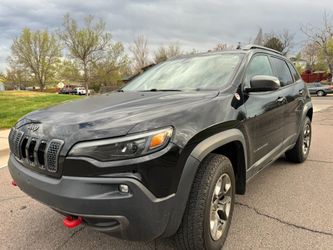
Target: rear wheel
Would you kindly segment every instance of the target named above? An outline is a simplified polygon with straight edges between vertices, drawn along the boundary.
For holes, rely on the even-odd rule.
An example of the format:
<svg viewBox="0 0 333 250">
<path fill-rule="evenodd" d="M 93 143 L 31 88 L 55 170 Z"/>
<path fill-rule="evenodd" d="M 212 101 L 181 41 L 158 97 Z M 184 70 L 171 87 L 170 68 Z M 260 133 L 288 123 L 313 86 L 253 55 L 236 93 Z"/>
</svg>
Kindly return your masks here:
<svg viewBox="0 0 333 250">
<path fill-rule="evenodd" d="M 320 90 L 318 91 L 317 92 L 317 96 L 321 97 L 325 95 L 325 92 L 321 90 Z"/>
<path fill-rule="evenodd" d="M 229 159 L 223 155 L 209 154 L 203 161 L 200 166 L 194 181 L 182 223 L 175 237 L 176 241 L 177 249 L 221 249 L 226 239 L 231 221 L 233 212 L 235 195 L 235 180 L 233 168 Z"/>
<path fill-rule="evenodd" d="M 287 151 L 285 155 L 286 155 L 287 160 L 289 160 L 296 163 L 301 163 L 303 162 L 307 159 L 310 149 L 312 132 L 311 127 L 311 122 L 309 118 L 310 117 L 306 117 L 304 121 L 302 129 L 300 134 L 295 145 L 291 150 Z"/>
</svg>

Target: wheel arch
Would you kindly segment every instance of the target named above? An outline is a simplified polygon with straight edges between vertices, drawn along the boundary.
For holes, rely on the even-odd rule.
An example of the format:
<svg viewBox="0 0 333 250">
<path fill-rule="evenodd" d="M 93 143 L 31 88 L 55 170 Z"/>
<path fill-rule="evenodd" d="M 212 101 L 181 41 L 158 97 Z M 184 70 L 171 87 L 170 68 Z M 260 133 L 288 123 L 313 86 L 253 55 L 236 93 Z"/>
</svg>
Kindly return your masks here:
<svg viewBox="0 0 333 250">
<path fill-rule="evenodd" d="M 307 102 L 306 102 L 303 108 L 302 116 L 301 118 L 299 132 L 300 132 L 301 127 L 306 117 L 309 117 L 311 122 L 313 118 L 313 106 L 311 101 Z"/>
<path fill-rule="evenodd" d="M 311 121 L 312 121 L 313 115 L 313 108 L 311 107 L 312 108 L 308 108 L 308 110 L 306 112 L 306 116 L 308 116 L 310 120 Z"/>
<path fill-rule="evenodd" d="M 178 228 L 181 222 L 191 190 L 193 181 L 202 160 L 210 153 L 223 154 L 231 160 L 235 172 L 236 180 L 236 194 L 244 194 L 246 189 L 246 179 L 247 159 L 245 138 L 242 132 L 238 129 L 230 129 L 218 133 L 211 136 L 202 141 L 194 148 L 186 161 L 176 194 L 176 196 L 172 207 L 173 207 L 167 227 L 163 236 L 166 237 L 173 235 Z"/>
<path fill-rule="evenodd" d="M 246 145 L 244 136 L 242 132 L 238 129 L 231 129 L 219 133 L 212 136 L 206 139 L 197 145 L 190 155 L 197 159 L 201 162 L 209 153 L 212 153 L 224 155 L 229 158 L 232 163 L 234 170 L 236 178 L 236 194 L 244 194 L 246 190 L 246 176 L 247 162 Z"/>
<path fill-rule="evenodd" d="M 299 121 L 299 125 L 298 134 L 298 136 L 300 132 L 301 134 L 302 126 L 306 117 L 310 117 L 309 118 L 312 123 L 313 115 L 313 106 L 311 101 L 310 101 L 306 103 L 305 103 L 302 114 L 301 120 Z"/>
</svg>

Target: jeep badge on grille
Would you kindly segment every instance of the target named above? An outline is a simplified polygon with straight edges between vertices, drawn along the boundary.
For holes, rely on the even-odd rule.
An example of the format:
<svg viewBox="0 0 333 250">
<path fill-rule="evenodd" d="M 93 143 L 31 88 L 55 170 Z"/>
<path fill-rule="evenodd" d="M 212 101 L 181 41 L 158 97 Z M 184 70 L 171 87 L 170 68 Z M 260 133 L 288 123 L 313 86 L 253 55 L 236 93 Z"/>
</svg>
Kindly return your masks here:
<svg viewBox="0 0 333 250">
<path fill-rule="evenodd" d="M 39 128 L 40 127 L 36 124 L 31 124 L 29 125 L 28 125 L 27 129 L 33 131 L 34 132 L 38 130 Z"/>
</svg>

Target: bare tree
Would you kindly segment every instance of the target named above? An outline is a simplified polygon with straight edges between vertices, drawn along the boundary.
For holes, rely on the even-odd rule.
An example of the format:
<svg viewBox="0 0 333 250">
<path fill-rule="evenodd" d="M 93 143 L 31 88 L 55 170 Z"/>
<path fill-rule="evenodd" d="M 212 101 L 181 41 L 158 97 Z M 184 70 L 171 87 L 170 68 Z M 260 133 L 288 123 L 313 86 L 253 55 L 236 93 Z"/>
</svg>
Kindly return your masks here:
<svg viewBox="0 0 333 250">
<path fill-rule="evenodd" d="M 292 47 L 293 47 L 294 34 L 290 33 L 288 30 L 284 30 L 281 32 L 272 32 L 264 34 L 264 38 L 263 43 L 265 47 L 267 47 L 280 51 L 282 54 L 287 55 Z"/>
<path fill-rule="evenodd" d="M 178 56 L 182 54 L 183 54 L 183 52 L 178 42 L 171 42 L 167 47 L 163 46 L 159 47 L 154 53 L 154 59 L 155 63 L 159 63 L 165 61 L 170 58 Z"/>
<path fill-rule="evenodd" d="M 279 32 L 279 37 L 282 43 L 284 48 L 283 53 L 285 55 L 287 55 L 289 53 L 290 49 L 292 49 L 294 45 L 294 39 L 295 35 L 294 34 L 289 32 L 289 31 L 285 29 L 280 34 Z"/>
<path fill-rule="evenodd" d="M 173 42 L 169 44 L 168 49 L 168 54 L 169 58 L 170 58 L 181 55 L 182 53 L 183 55 L 183 53 L 180 46 L 179 42 Z"/>
<path fill-rule="evenodd" d="M 39 85 L 42 91 L 44 89 L 46 83 L 54 73 L 53 71 L 55 63 L 58 61 L 61 54 L 61 49 L 58 41 L 55 35 L 47 33 L 49 31 L 37 31 L 33 32 L 28 28 L 24 28 L 19 38 L 14 39 L 11 49 L 12 53 L 11 60 L 17 64 L 19 64 L 29 70 L 34 77 L 35 80 Z"/>
<path fill-rule="evenodd" d="M 234 46 L 230 45 L 226 44 L 228 43 L 223 43 L 221 42 L 217 44 L 212 50 L 213 51 L 223 51 L 230 50 L 234 49 Z"/>
<path fill-rule="evenodd" d="M 92 69 L 92 82 L 95 83 L 95 86 L 98 86 L 98 84 L 105 86 L 113 87 L 114 88 L 118 86 L 121 79 L 124 75 L 129 75 L 129 61 L 123 45 L 121 42 L 117 42 L 113 44 L 109 50 L 108 50 L 103 59 L 96 63 L 94 65 Z"/>
<path fill-rule="evenodd" d="M 11 59 L 13 58 L 8 58 L 9 67 L 7 68 L 6 77 L 5 79 L 7 83 L 9 83 L 14 87 L 18 87 L 20 90 L 24 86 L 29 82 L 30 82 L 31 75 L 29 73 L 29 69 L 28 69 L 23 65 L 18 63 L 14 60 Z"/>
<path fill-rule="evenodd" d="M 102 58 L 105 51 L 110 45 L 111 35 L 108 31 L 107 33 L 105 27 L 105 23 L 102 19 L 95 23 L 93 16 L 89 16 L 85 17 L 84 22 L 84 27 L 79 28 L 76 21 L 67 14 L 64 18 L 63 29 L 59 33 L 60 38 L 62 39 L 66 46 L 72 58 L 76 59 L 80 64 L 83 71 L 83 79 L 85 87 L 88 94 L 89 82 L 90 78 L 89 71 L 90 66 L 98 61 Z"/>
<path fill-rule="evenodd" d="M 306 60 L 308 63 L 311 69 L 313 69 L 318 59 L 318 58 L 320 52 L 320 48 L 318 44 L 314 42 L 308 42 L 304 47 L 301 52 L 301 54 L 302 58 Z"/>
<path fill-rule="evenodd" d="M 332 40 L 333 36 L 333 27 L 331 23 L 329 21 L 329 17 L 326 12 L 323 13 L 322 22 L 322 26 L 320 27 L 315 27 L 311 25 L 303 26 L 301 27 L 301 31 L 305 34 L 312 43 L 316 44 L 322 53 L 323 57 L 327 64 L 330 72 L 332 75 L 333 71 L 333 53 L 331 47 Z"/>
<path fill-rule="evenodd" d="M 148 43 L 148 39 L 143 35 L 140 35 L 134 39 L 134 43 L 129 48 L 132 54 L 133 60 L 133 66 L 135 73 L 139 72 L 141 69 L 150 64 L 149 55 Z"/>
</svg>

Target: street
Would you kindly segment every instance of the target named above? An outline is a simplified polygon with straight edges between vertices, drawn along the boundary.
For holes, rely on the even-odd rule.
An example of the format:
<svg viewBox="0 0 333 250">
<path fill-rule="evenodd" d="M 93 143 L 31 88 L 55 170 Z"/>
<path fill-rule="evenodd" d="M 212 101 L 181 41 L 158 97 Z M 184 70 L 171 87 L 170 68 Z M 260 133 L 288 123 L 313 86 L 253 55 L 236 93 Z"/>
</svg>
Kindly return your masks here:
<svg viewBox="0 0 333 250">
<path fill-rule="evenodd" d="M 289 163 L 282 158 L 264 170 L 248 183 L 246 195 L 236 197 L 236 204 L 230 230 L 224 249 L 333 249 L 333 155 L 331 151 L 333 130 L 333 96 L 320 97 L 313 97 L 315 112 L 313 116 L 313 134 L 310 155 L 306 162 L 302 164 Z M 11 180 L 7 167 L 1 167 L 0 172 L 0 249 L 174 249 L 172 240 L 166 239 L 156 240 L 152 242 L 130 242 L 114 238 L 82 226 L 75 229 L 68 229 L 63 226 L 63 217 L 44 205 L 32 199 L 10 184 Z"/>
</svg>

